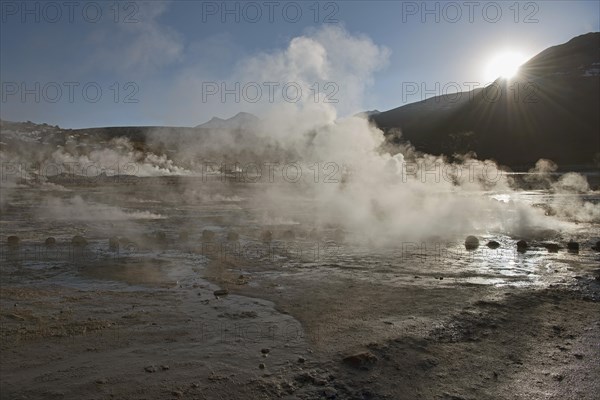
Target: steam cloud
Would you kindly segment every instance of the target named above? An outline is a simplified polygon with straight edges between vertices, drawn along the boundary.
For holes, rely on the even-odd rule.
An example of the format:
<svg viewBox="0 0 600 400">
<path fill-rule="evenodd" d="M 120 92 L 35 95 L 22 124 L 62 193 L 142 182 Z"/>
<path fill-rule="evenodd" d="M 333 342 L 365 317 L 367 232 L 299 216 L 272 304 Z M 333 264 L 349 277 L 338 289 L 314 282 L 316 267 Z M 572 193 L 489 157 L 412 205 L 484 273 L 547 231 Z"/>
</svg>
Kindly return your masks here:
<svg viewBox="0 0 600 400">
<path fill-rule="evenodd" d="M 600 221 L 600 206 L 574 195 L 591 192 L 588 183 L 582 175 L 566 174 L 556 181 L 551 174 L 558 168 L 550 161 L 541 159 L 524 182 L 533 190 L 551 190 L 558 196 L 544 209 L 520 201 L 516 182 L 490 160 L 481 161 L 469 154 L 450 163 L 446 158 L 419 153 L 409 146 L 395 147 L 386 142 L 383 132 L 363 118 L 351 115 L 360 109 L 361 101 L 374 73 L 386 65 L 389 52 L 364 36 L 354 36 L 338 26 L 308 31 L 305 35 L 292 39 L 284 50 L 260 54 L 240 61 L 230 81 L 253 82 L 296 82 L 308 93 L 315 82 L 335 81 L 340 88 L 339 103 L 315 102 L 313 98 L 304 97 L 296 103 L 281 101 L 271 104 L 244 104 L 248 110 L 259 113 L 261 120 L 236 129 L 213 129 L 200 135 L 175 135 L 168 129 L 155 129 L 147 134 L 148 149 L 140 150 L 124 137 L 114 139 L 101 148 L 85 151 L 76 146 L 65 146 L 45 155 L 26 154 L 31 159 L 44 159 L 59 163 L 97 164 L 105 167 L 132 164 L 139 176 L 176 175 L 200 175 L 207 162 L 273 164 L 276 173 L 281 173 L 277 166 L 292 162 L 300 166 L 304 176 L 297 182 L 271 182 L 259 185 L 250 198 L 219 192 L 219 186 L 208 186 L 193 180 L 183 188 L 181 198 L 184 202 L 241 201 L 257 212 L 256 219 L 259 223 L 287 222 L 317 229 L 332 227 L 342 230 L 348 240 L 359 240 L 382 245 L 391 244 L 400 240 L 455 239 L 466 234 L 484 234 L 500 232 L 516 236 L 529 235 L 533 233 L 572 229 L 574 222 L 594 223 Z M 44 209 L 58 218 L 83 219 L 154 219 L 162 216 L 147 212 L 126 212 L 115 207 L 90 205 L 77 196 L 66 202 L 49 198 Z M 206 105 L 197 100 L 201 78 L 185 74 L 189 90 L 182 97 L 198 108 Z M 511 201 L 499 201 L 494 195 L 504 193 Z M 334 172 L 332 181 L 324 180 L 326 172 Z M 301 203 L 302 211 L 291 206 Z M 2 195 L 3 205 L 8 197 Z"/>
</svg>

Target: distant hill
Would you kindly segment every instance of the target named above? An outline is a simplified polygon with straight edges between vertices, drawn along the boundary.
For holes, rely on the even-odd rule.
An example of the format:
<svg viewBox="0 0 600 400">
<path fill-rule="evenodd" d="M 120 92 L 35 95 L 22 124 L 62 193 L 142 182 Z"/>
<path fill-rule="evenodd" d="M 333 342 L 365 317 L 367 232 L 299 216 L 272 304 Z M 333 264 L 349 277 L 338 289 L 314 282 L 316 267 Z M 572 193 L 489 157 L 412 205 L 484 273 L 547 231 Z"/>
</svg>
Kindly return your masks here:
<svg viewBox="0 0 600 400">
<path fill-rule="evenodd" d="M 196 128 L 211 129 L 227 129 L 231 130 L 240 129 L 250 126 L 254 126 L 260 121 L 259 118 L 252 114 L 244 112 L 241 112 L 228 119 L 223 119 L 215 117 L 203 124 L 197 125 Z"/>
<path fill-rule="evenodd" d="M 590 33 L 575 38 L 564 44 L 548 48 L 534 57 L 521 67 L 518 76 L 509 82 L 500 78 L 490 86 L 461 94 L 458 99 L 456 95 L 439 96 L 374 115 L 369 118 L 387 133 L 392 141 L 410 141 L 418 150 L 429 153 L 449 155 L 473 151 L 481 158 L 495 159 L 502 164 L 517 167 L 532 166 L 539 158 L 548 158 L 561 165 L 598 165 L 600 155 L 600 33 Z M 402 133 L 401 137 L 390 137 L 399 129 Z"/>
</svg>

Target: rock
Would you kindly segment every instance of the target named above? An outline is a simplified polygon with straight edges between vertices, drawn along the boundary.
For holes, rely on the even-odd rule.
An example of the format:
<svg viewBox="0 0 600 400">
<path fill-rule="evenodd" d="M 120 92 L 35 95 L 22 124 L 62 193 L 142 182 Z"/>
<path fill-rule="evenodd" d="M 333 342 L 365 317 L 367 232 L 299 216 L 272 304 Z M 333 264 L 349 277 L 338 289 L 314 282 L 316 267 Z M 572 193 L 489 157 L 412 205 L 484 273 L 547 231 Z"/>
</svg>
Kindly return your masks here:
<svg viewBox="0 0 600 400">
<path fill-rule="evenodd" d="M 98 384 L 104 384 L 108 383 L 108 380 L 105 378 L 101 378 L 94 381 Z"/>
<path fill-rule="evenodd" d="M 292 230 L 288 230 L 282 233 L 282 239 L 287 240 L 291 240 L 295 239 L 295 234 Z"/>
<path fill-rule="evenodd" d="M 56 239 L 53 237 L 48 237 L 44 242 L 46 247 L 54 247 L 56 244 Z"/>
<path fill-rule="evenodd" d="M 170 368 L 170 366 L 168 365 L 161 365 L 160 367 L 162 371 L 169 370 Z"/>
<path fill-rule="evenodd" d="M 153 240 L 156 246 L 157 246 L 162 249 L 165 249 L 167 246 L 167 237 L 165 233 L 163 232 L 155 232 L 154 235 Z"/>
<path fill-rule="evenodd" d="M 341 229 L 337 228 L 339 229 L 335 229 L 333 233 L 332 238 L 335 242 L 339 243 L 343 242 L 345 236 L 344 232 Z"/>
<path fill-rule="evenodd" d="M 71 243 L 74 247 L 85 247 L 88 243 L 88 242 L 83 236 L 77 235 L 73 237 Z"/>
<path fill-rule="evenodd" d="M 175 390 L 171 392 L 172 395 L 176 397 L 183 397 L 183 392 L 181 391 Z"/>
<path fill-rule="evenodd" d="M 227 233 L 227 240 L 230 241 L 235 241 L 239 240 L 239 234 L 237 232 L 231 231 Z"/>
<path fill-rule="evenodd" d="M 17 314 L 13 313 L 12 314 L 8 314 L 7 317 L 8 317 L 15 320 L 20 321 L 25 321 L 25 318 Z"/>
<path fill-rule="evenodd" d="M 260 363 L 259 365 L 259 369 L 265 369 L 266 367 L 267 366 L 263 363 Z"/>
<path fill-rule="evenodd" d="M 545 243 L 543 246 L 551 253 L 556 253 L 560 250 L 560 246 L 558 244 L 554 243 Z"/>
<path fill-rule="evenodd" d="M 500 247 L 500 243 L 496 241 L 492 240 L 487 243 L 487 247 L 491 249 L 496 249 Z"/>
<path fill-rule="evenodd" d="M 600 252 L 600 241 L 597 241 L 594 247 L 593 245 L 592 248 L 593 249 L 597 251 Z"/>
<path fill-rule="evenodd" d="M 267 348 L 263 348 L 262 350 L 261 348 L 261 353 L 264 354 L 268 354 L 270 351 L 271 350 Z"/>
<path fill-rule="evenodd" d="M 268 242 L 272 241 L 273 235 L 271 231 L 267 230 L 261 233 L 260 239 L 264 242 Z"/>
<path fill-rule="evenodd" d="M 214 296 L 217 298 L 221 297 L 226 296 L 229 294 L 228 290 L 224 289 L 220 289 L 213 292 Z"/>
<path fill-rule="evenodd" d="M 329 382 L 325 379 L 317 376 L 317 377 L 314 378 L 313 383 L 314 385 L 319 386 L 324 386 Z"/>
<path fill-rule="evenodd" d="M 465 241 L 465 248 L 468 250 L 473 250 L 479 247 L 479 241 L 477 237 L 473 236 L 468 236 Z"/>
<path fill-rule="evenodd" d="M 9 236 L 7 239 L 7 246 L 10 248 L 14 248 L 19 247 L 20 240 L 18 236 Z"/>
<path fill-rule="evenodd" d="M 335 399 L 337 396 L 337 390 L 332 387 L 328 386 L 329 387 L 325 387 L 322 391 L 323 396 L 328 399 Z"/>
<path fill-rule="evenodd" d="M 114 251 L 118 251 L 119 249 L 119 239 L 116 237 L 113 237 L 109 238 L 109 250 Z"/>
<path fill-rule="evenodd" d="M 300 356 L 297 361 L 299 362 L 297 363 L 305 363 L 305 361 L 306 361 L 304 357 Z"/>
<path fill-rule="evenodd" d="M 189 232 L 185 230 L 183 230 L 179 232 L 179 241 L 182 242 L 187 242 L 189 239 Z"/>
<path fill-rule="evenodd" d="M 524 240 L 520 240 L 516 243 L 517 249 L 520 252 L 524 252 L 526 251 L 528 247 L 528 243 Z"/>
<path fill-rule="evenodd" d="M 555 380 L 559 382 L 563 381 L 564 379 L 564 375 L 560 374 L 554 374 L 553 373 L 552 378 Z"/>
<path fill-rule="evenodd" d="M 579 243 L 577 242 L 571 241 L 567 243 L 567 248 L 570 253 L 578 253 L 579 251 Z"/>
<path fill-rule="evenodd" d="M 321 233 L 315 228 L 313 228 L 308 234 L 308 238 L 314 240 L 319 240 L 321 237 Z"/>
<path fill-rule="evenodd" d="M 215 232 L 208 230 L 203 230 L 202 233 L 202 242 L 212 242 L 215 238 Z"/>
<path fill-rule="evenodd" d="M 364 353 L 359 353 L 345 357 L 343 360 L 344 363 L 354 368 L 365 369 L 369 369 L 367 368 L 378 361 L 377 357 L 369 352 L 362 352 Z"/>
<path fill-rule="evenodd" d="M 153 373 L 157 372 L 157 367 L 154 365 L 149 365 L 144 368 L 145 371 L 149 373 Z"/>
<path fill-rule="evenodd" d="M 302 384 L 310 383 L 314 383 L 315 377 L 312 373 L 308 372 L 302 372 L 294 377 L 294 379 L 298 382 Z"/>
</svg>

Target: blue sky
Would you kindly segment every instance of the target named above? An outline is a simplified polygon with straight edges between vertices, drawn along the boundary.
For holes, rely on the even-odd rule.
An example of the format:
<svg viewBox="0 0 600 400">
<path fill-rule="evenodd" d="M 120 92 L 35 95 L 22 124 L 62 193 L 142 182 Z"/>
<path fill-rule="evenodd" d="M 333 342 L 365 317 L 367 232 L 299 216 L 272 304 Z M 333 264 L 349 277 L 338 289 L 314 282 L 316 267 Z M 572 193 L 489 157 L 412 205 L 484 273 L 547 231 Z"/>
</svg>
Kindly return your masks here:
<svg viewBox="0 0 600 400">
<path fill-rule="evenodd" d="M 1 45 L 2 119 L 17 121 L 29 120 L 71 127 L 130 125 L 170 125 L 193 126 L 216 116 L 226 118 L 240 111 L 260 112 L 270 105 L 264 91 L 256 104 L 248 100 L 248 91 L 237 102 L 234 95 L 206 94 L 223 84 L 234 93 L 247 85 L 251 93 L 257 84 L 265 91 L 265 82 L 277 82 L 276 96 L 282 94 L 279 88 L 290 82 L 299 82 L 304 89 L 301 101 L 306 101 L 314 93 L 329 94 L 340 116 L 369 109 L 386 110 L 441 93 L 443 89 L 485 84 L 485 67 L 494 56 L 503 51 L 513 51 L 532 56 L 550 46 L 563 43 L 575 36 L 599 30 L 600 1 L 478 2 L 402 2 L 398 1 L 278 2 L 90 2 L 24 2 L 2 1 Z M 417 85 L 418 93 L 407 95 L 406 85 Z"/>
</svg>

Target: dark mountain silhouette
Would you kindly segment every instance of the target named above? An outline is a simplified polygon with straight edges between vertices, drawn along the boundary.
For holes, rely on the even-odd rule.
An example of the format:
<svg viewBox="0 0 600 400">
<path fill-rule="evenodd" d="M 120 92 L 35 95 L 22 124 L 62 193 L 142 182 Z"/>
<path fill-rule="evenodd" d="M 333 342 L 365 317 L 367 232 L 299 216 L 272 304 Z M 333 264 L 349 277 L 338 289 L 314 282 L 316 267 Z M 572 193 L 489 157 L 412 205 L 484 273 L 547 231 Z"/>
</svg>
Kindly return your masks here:
<svg viewBox="0 0 600 400">
<path fill-rule="evenodd" d="M 203 124 L 197 125 L 196 128 L 213 129 L 240 129 L 246 127 L 250 125 L 256 125 L 260 120 L 259 118 L 252 114 L 244 112 L 240 112 L 232 117 L 228 119 L 223 119 L 215 117 Z"/>
<path fill-rule="evenodd" d="M 540 158 L 550 159 L 561 165 L 598 165 L 600 155 L 600 33 L 589 33 L 575 38 L 564 44 L 548 48 L 531 59 L 521 67 L 518 76 L 511 80 L 498 79 L 492 85 L 469 92 L 435 97 L 374 115 L 369 118 L 385 131 L 391 141 L 408 141 L 419 150 L 427 153 L 453 155 L 474 151 L 479 158 L 494 159 L 503 164 L 516 168 L 532 166 Z M 396 134 L 399 128 L 401 136 Z"/>
</svg>

